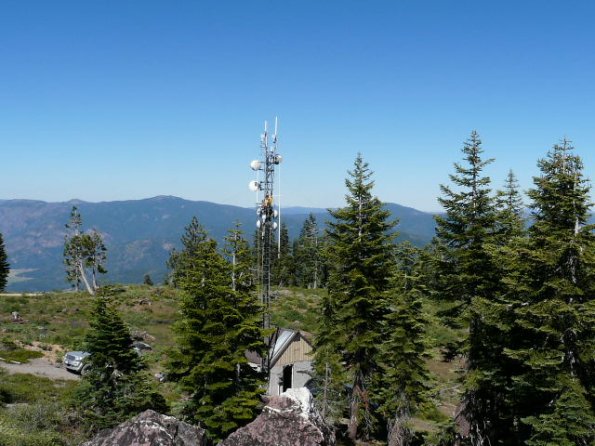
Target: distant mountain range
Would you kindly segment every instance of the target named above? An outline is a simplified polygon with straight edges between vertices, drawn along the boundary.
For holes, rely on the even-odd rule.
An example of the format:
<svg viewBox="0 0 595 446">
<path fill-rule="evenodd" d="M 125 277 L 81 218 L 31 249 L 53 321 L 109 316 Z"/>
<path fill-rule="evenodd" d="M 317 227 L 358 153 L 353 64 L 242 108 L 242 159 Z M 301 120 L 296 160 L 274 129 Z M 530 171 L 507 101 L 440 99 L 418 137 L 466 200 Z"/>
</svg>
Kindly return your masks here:
<svg viewBox="0 0 595 446">
<path fill-rule="evenodd" d="M 196 216 L 214 238 L 221 241 L 235 221 L 240 221 L 248 239 L 251 240 L 256 220 L 255 209 L 197 201 L 191 201 L 169 196 L 158 196 L 150 199 L 92 203 L 75 200 L 59 203 L 28 200 L 0 200 L 0 231 L 3 235 L 13 274 L 9 280 L 8 291 L 42 291 L 67 288 L 62 260 L 65 228 L 72 206 L 76 205 L 82 214 L 84 229 L 94 228 L 103 234 L 108 250 L 108 274 L 105 281 L 121 283 L 141 283 L 145 274 L 149 274 L 155 283 L 163 282 L 166 272 L 165 263 L 172 248 L 179 248 L 181 235 L 192 217 Z M 401 238 L 420 246 L 426 244 L 434 235 L 434 220 L 432 214 L 390 203 L 385 206 L 399 222 L 398 229 Z M 297 237 L 304 221 L 310 212 L 315 214 L 321 226 L 330 218 L 327 209 L 294 207 L 283 209 L 283 222 L 287 224 L 291 239 Z"/>
</svg>

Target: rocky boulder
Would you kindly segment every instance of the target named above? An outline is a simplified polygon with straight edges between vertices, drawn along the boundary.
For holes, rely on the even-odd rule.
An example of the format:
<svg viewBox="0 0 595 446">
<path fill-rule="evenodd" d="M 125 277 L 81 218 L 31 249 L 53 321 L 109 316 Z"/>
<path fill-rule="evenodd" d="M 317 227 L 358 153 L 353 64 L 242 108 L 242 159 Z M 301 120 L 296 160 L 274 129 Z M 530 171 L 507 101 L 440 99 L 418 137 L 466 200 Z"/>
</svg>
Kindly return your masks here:
<svg viewBox="0 0 595 446">
<path fill-rule="evenodd" d="M 290 389 L 279 396 L 270 397 L 261 414 L 251 423 L 237 430 L 218 446 L 331 446 L 335 444 L 335 438 L 333 430 L 326 425 L 313 405 L 311 394 L 307 388 Z"/>
<path fill-rule="evenodd" d="M 204 430 L 181 421 L 173 417 L 163 415 L 151 410 L 147 410 L 114 428 L 102 431 L 91 440 L 82 444 L 82 446 L 205 446 L 208 441 Z"/>
</svg>

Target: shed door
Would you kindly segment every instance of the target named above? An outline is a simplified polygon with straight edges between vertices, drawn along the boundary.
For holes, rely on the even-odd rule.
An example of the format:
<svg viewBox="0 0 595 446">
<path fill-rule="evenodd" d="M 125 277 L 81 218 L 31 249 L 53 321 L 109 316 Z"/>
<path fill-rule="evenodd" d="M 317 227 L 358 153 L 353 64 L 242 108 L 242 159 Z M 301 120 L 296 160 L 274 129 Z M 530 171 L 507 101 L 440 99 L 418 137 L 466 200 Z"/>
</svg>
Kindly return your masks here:
<svg viewBox="0 0 595 446">
<path fill-rule="evenodd" d="M 292 388 L 293 382 L 293 365 L 286 365 L 283 369 L 283 375 L 282 379 L 283 387 L 283 391 L 284 393 L 287 389 Z"/>
</svg>

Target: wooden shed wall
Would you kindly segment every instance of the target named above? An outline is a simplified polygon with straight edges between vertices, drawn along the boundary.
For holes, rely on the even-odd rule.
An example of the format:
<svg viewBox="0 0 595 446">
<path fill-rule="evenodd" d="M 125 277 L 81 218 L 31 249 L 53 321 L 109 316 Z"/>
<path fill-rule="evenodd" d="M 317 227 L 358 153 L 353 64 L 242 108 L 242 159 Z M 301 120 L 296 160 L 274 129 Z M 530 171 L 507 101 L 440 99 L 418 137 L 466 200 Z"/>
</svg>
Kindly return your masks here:
<svg viewBox="0 0 595 446">
<path fill-rule="evenodd" d="M 283 353 L 275 364 L 275 366 L 283 366 L 285 365 L 303 361 L 311 361 L 312 359 L 310 353 L 312 352 L 312 348 L 300 335 L 299 337 L 293 340 Z"/>
</svg>

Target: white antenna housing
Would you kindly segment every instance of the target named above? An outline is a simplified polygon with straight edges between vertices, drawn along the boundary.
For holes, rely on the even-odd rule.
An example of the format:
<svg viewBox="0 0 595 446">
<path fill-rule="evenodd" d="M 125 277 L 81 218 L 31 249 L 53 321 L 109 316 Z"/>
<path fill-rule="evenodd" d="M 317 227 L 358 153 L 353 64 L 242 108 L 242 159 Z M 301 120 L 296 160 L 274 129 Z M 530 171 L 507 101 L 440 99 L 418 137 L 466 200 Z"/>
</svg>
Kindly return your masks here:
<svg viewBox="0 0 595 446">
<path fill-rule="evenodd" d="M 250 191 L 255 192 L 259 191 L 260 189 L 260 184 L 258 181 L 254 180 L 250 182 L 249 181 L 248 187 Z"/>
</svg>

